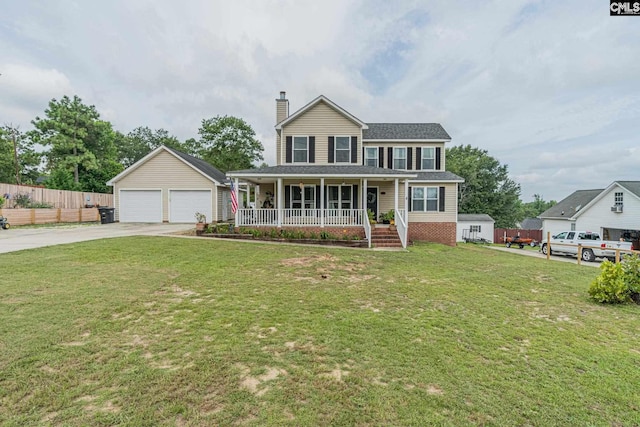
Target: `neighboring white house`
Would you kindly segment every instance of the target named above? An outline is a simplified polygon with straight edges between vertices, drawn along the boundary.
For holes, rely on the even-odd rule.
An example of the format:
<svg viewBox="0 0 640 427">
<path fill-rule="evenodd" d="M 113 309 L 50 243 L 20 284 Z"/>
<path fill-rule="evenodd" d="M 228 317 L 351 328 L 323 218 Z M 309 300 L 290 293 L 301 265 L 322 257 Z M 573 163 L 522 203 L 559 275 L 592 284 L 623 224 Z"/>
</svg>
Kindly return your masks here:
<svg viewBox="0 0 640 427">
<path fill-rule="evenodd" d="M 495 221 L 487 214 L 458 214 L 457 229 L 457 242 L 483 239 L 493 243 L 494 231 L 494 225 Z"/>
<path fill-rule="evenodd" d="M 543 240 L 548 232 L 555 234 L 564 230 L 586 230 L 600 233 L 603 239 L 616 240 L 622 238 L 626 240 L 638 242 L 640 235 L 640 181 L 615 181 L 604 190 L 580 190 L 575 192 L 538 216 L 543 222 Z"/>
</svg>

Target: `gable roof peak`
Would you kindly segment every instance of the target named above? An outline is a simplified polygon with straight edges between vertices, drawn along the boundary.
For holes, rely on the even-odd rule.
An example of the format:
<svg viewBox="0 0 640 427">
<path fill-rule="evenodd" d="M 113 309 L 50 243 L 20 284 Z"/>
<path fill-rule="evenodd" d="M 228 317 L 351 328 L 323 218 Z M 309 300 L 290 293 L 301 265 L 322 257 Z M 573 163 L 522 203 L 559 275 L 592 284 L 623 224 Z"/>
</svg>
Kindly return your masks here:
<svg viewBox="0 0 640 427">
<path fill-rule="evenodd" d="M 280 122 L 276 124 L 275 129 L 280 130 L 285 125 L 296 119 L 321 102 L 325 102 L 328 106 L 360 126 L 363 130 L 368 128 L 367 124 L 362 121 L 349 112 L 332 101 L 324 95 L 320 95 L 304 106 Z"/>
<path fill-rule="evenodd" d="M 129 174 L 154 157 L 163 150 L 173 156 L 215 183 L 223 185 L 228 181 L 225 174 L 220 171 L 207 162 L 203 160 L 182 152 L 176 149 L 164 145 L 160 145 L 145 156 L 107 182 L 107 185 L 113 186 L 118 181 Z"/>
</svg>

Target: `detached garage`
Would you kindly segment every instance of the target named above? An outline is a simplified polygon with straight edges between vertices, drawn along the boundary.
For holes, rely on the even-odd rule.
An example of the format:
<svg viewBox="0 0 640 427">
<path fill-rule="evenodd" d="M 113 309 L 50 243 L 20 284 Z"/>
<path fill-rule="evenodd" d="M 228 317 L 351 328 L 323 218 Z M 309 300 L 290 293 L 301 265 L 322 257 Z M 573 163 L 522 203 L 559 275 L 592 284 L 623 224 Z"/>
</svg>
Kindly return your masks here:
<svg viewBox="0 0 640 427">
<path fill-rule="evenodd" d="M 222 172 L 202 160 L 162 145 L 108 182 L 114 189 L 114 200 L 116 211 L 116 219 L 122 222 L 144 222 L 157 223 L 161 222 L 184 223 L 195 223 L 195 212 L 204 213 L 208 221 L 212 222 L 231 219 L 229 210 L 221 204 L 225 194 L 229 192 L 229 188 L 225 185 L 226 177 Z"/>
</svg>

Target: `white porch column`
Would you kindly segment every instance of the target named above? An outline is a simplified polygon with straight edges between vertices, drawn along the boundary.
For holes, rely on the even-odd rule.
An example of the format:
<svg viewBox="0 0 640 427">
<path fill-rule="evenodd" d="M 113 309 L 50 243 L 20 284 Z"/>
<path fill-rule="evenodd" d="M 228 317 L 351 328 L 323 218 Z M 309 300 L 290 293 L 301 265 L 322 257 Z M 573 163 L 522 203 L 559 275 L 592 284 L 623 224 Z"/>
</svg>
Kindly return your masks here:
<svg viewBox="0 0 640 427">
<path fill-rule="evenodd" d="M 407 179 L 405 179 L 404 184 L 404 217 L 405 223 L 407 226 L 407 230 L 408 228 L 408 212 L 409 198 L 412 195 L 408 194 L 409 188 L 409 184 Z"/>
<path fill-rule="evenodd" d="M 399 183 L 398 178 L 396 178 L 394 183 L 395 187 L 394 205 L 394 209 L 397 210 L 398 210 L 399 206 L 399 194 L 398 196 L 399 188 Z"/>
<path fill-rule="evenodd" d="M 324 200 L 325 182 L 324 178 L 320 178 L 320 206 L 321 212 L 320 210 L 321 220 L 320 227 L 324 229 L 325 219 L 325 209 Z"/>
<path fill-rule="evenodd" d="M 255 187 L 255 199 L 256 209 L 258 209 L 260 208 L 259 203 L 260 185 L 258 183 Z"/>
<path fill-rule="evenodd" d="M 238 227 L 239 225 L 240 207 L 241 209 L 240 202 L 239 181 L 239 179 L 235 177 L 234 182 L 234 190 L 236 198 L 238 202 L 238 209 L 236 209 L 235 216 L 235 226 Z"/>
<path fill-rule="evenodd" d="M 283 193 L 283 182 L 282 178 L 278 178 L 277 183 L 277 226 L 280 227 L 282 226 L 283 204 L 284 204 Z"/>
<path fill-rule="evenodd" d="M 365 214 L 365 218 L 363 218 L 363 221 L 367 220 L 368 222 L 367 203 L 367 197 L 368 181 L 365 177 L 365 179 L 362 179 L 362 186 L 361 184 L 362 190 L 362 194 L 361 198 L 362 202 L 361 206 Z"/>
</svg>

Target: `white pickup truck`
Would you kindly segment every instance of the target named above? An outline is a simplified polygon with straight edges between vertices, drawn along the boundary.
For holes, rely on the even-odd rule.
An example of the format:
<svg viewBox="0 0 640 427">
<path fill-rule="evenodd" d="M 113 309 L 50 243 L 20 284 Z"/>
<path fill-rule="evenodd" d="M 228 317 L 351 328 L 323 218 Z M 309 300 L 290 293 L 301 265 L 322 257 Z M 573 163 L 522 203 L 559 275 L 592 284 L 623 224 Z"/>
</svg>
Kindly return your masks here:
<svg viewBox="0 0 640 427">
<path fill-rule="evenodd" d="M 582 256 L 582 261 L 594 261 L 596 257 L 603 258 L 607 258 L 611 260 L 615 260 L 616 249 L 627 250 L 632 250 L 632 243 L 623 241 L 606 241 L 601 239 L 598 233 L 586 231 L 565 231 L 552 236 L 550 241 L 551 249 L 551 254 L 560 254 L 577 256 L 578 248 L 578 244 L 583 245 Z M 546 255 L 548 250 L 547 244 L 545 241 L 541 246 L 542 253 Z"/>
</svg>

